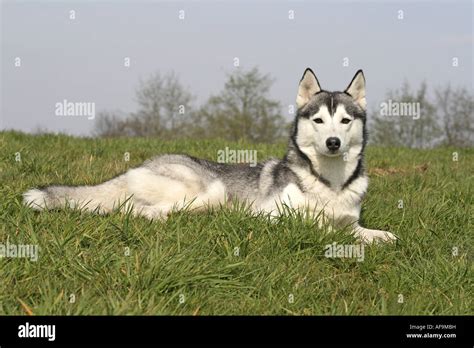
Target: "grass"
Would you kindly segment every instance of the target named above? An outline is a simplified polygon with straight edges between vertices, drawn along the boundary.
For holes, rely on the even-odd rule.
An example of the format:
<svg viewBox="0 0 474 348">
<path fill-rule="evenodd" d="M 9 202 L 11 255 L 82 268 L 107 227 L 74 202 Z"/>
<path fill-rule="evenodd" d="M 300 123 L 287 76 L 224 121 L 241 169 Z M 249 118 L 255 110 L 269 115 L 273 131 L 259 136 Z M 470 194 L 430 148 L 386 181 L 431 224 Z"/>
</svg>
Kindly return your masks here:
<svg viewBox="0 0 474 348">
<path fill-rule="evenodd" d="M 176 212 L 165 222 L 148 220 L 118 213 L 100 216 L 71 209 L 38 213 L 21 205 L 21 194 L 29 188 L 56 183 L 75 185 L 99 183 L 139 164 L 151 156 L 167 152 L 186 153 L 215 160 L 217 150 L 226 148 L 258 149 L 258 160 L 285 154 L 285 146 L 232 144 L 222 141 L 186 141 L 164 142 L 157 139 L 84 139 L 58 135 L 28 135 L 16 132 L 1 132 L 0 137 L 1 158 L 0 177 L 0 243 L 40 245 L 38 262 L 22 258 L 0 258 L 0 314 L 17 315 L 30 314 L 43 315 L 132 314 L 145 315 L 168 314 L 206 315 L 211 314 L 344 315 L 415 314 L 452 315 L 473 314 L 473 270 L 472 266 L 473 226 L 473 196 L 474 150 L 441 148 L 433 150 L 416 150 L 369 147 L 366 155 L 371 183 L 363 208 L 362 218 L 364 226 L 391 231 L 401 238 L 395 245 L 366 246 L 364 262 L 351 258 L 328 258 L 324 256 L 325 245 L 333 243 L 354 244 L 354 239 L 345 231 L 328 232 L 317 228 L 313 222 L 299 217 L 284 217 L 273 223 L 264 216 L 252 216 L 242 207 L 196 214 Z M 454 150 L 459 154 L 458 162 L 452 160 Z M 130 153 L 130 162 L 124 161 L 124 152 Z M 15 153 L 20 153 L 21 161 L 15 161 Z M 397 207 L 403 199 L 403 208 Z"/>
</svg>

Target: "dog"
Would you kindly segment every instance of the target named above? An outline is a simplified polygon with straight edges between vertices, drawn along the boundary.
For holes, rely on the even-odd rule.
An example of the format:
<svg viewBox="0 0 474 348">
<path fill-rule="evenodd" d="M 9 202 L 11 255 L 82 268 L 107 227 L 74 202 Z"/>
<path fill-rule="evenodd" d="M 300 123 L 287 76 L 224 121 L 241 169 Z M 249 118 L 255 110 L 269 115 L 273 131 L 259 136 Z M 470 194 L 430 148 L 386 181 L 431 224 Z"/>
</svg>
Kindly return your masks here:
<svg viewBox="0 0 474 348">
<path fill-rule="evenodd" d="M 71 187 L 67 186 L 51 186 L 41 189 L 32 189 L 23 194 L 25 204 L 39 210 L 69 206 L 102 213 L 108 213 L 115 209 L 129 207 L 134 215 L 155 219 L 165 219 L 172 210 L 184 208 L 197 211 L 226 204 L 234 200 L 247 202 L 254 212 L 265 212 L 274 217 L 282 214 L 286 207 L 309 214 L 334 227 L 350 226 L 354 235 L 365 243 L 377 241 L 392 241 L 397 238 L 389 232 L 364 228 L 359 225 L 361 204 L 368 187 L 368 180 L 364 167 L 364 150 L 367 143 L 365 78 L 362 69 L 358 71 L 344 91 L 331 92 L 321 89 L 318 79 L 311 69 L 307 67 L 299 83 L 296 103 L 297 109 L 286 154 L 283 159 L 270 159 L 254 166 L 218 163 L 185 155 L 162 155 L 149 160 L 142 165 L 99 185 Z"/>
</svg>

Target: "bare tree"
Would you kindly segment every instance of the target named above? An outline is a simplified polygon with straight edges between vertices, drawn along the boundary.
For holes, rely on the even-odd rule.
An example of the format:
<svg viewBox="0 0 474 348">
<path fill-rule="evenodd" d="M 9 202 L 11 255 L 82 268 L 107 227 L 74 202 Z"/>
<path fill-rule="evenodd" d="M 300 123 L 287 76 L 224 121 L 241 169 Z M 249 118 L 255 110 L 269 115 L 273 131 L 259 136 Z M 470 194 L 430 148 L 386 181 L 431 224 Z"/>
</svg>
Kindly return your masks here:
<svg viewBox="0 0 474 348">
<path fill-rule="evenodd" d="M 440 143 L 444 145 L 465 147 L 474 146 L 474 96 L 470 95 L 467 89 L 459 87 L 453 90 L 450 85 L 444 88 L 439 88 L 435 90 L 436 102 L 436 108 L 443 133 Z"/>
<path fill-rule="evenodd" d="M 164 138 L 183 136 L 180 132 L 184 117 L 191 113 L 191 103 L 193 96 L 183 87 L 175 73 L 171 72 L 163 76 L 157 72 L 149 78 L 141 81 L 136 93 L 136 100 L 139 106 L 138 111 L 124 117 L 121 113 L 106 112 L 102 112 L 98 115 L 96 123 L 96 130 L 99 136 L 158 136 Z"/>
<path fill-rule="evenodd" d="M 207 137 L 218 137 L 235 141 L 242 139 L 254 142 L 274 142 L 280 139 L 286 128 L 286 124 L 280 112 L 280 103 L 269 98 L 269 93 L 273 80 L 267 75 L 262 75 L 256 67 L 248 71 L 238 70 L 229 76 L 220 94 L 210 97 L 206 105 L 201 108 L 198 118 L 203 125 L 202 134 Z"/>
<path fill-rule="evenodd" d="M 389 91 L 384 101 L 381 105 L 381 109 L 372 112 L 372 141 L 377 144 L 389 146 L 401 146 L 415 148 L 425 148 L 433 146 L 440 134 L 440 130 L 435 113 L 435 105 L 428 98 L 426 83 L 422 83 L 420 87 L 415 91 L 411 91 L 409 84 L 406 81 L 401 88 L 393 91 Z M 407 114 L 387 115 L 381 113 L 382 104 L 395 105 L 400 109 L 403 106 L 407 105 L 411 108 L 412 112 Z M 412 111 L 416 109 L 416 114 Z"/>
<path fill-rule="evenodd" d="M 463 147 L 474 146 L 474 96 L 465 87 L 459 87 L 454 89 L 450 86 L 434 89 L 434 98 L 428 99 L 427 86 L 424 82 L 417 91 L 411 92 L 409 85 L 405 82 L 401 89 L 394 91 L 389 91 L 385 100 L 393 100 L 397 102 L 418 102 L 421 107 L 419 120 L 408 117 L 385 117 L 377 111 L 373 112 L 372 140 L 377 144 L 391 146 L 402 146 L 422 148 L 444 145 Z"/>
<path fill-rule="evenodd" d="M 190 108 L 190 104 L 193 98 L 191 94 L 181 85 L 176 74 L 172 72 L 162 76 L 158 73 L 151 76 L 148 80 L 142 81 L 136 95 L 137 101 L 139 106 L 139 110 L 136 116 L 154 123 L 156 129 L 165 129 L 174 133 L 181 122 L 183 117 Z"/>
</svg>

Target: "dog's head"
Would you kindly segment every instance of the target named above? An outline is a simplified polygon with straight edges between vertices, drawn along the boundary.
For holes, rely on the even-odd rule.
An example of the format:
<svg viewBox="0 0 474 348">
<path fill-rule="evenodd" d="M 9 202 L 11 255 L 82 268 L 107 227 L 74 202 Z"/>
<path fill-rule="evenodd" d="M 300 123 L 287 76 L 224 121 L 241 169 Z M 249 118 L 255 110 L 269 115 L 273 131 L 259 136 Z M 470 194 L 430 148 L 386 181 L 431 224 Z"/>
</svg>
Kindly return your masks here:
<svg viewBox="0 0 474 348">
<path fill-rule="evenodd" d="M 357 71 L 349 85 L 343 92 L 330 92 L 322 89 L 313 71 L 308 68 L 304 73 L 299 85 L 296 103 L 298 108 L 296 121 L 297 133 L 296 143 L 301 147 L 313 147 L 318 154 L 331 157 L 341 156 L 352 148 L 364 146 L 366 137 L 365 132 L 366 109 L 365 88 L 365 80 L 362 70 Z"/>
</svg>

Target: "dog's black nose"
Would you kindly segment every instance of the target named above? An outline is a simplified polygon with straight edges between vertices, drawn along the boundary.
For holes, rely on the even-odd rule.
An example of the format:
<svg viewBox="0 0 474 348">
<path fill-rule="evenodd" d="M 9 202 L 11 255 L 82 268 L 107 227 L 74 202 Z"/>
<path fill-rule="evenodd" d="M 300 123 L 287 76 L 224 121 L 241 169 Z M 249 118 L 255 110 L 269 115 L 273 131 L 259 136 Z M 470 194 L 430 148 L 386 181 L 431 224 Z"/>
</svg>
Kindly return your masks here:
<svg viewBox="0 0 474 348">
<path fill-rule="evenodd" d="M 329 150 L 334 151 L 339 149 L 341 144 L 341 142 L 339 138 L 335 137 L 331 137 L 326 140 L 326 144 Z"/>
</svg>

